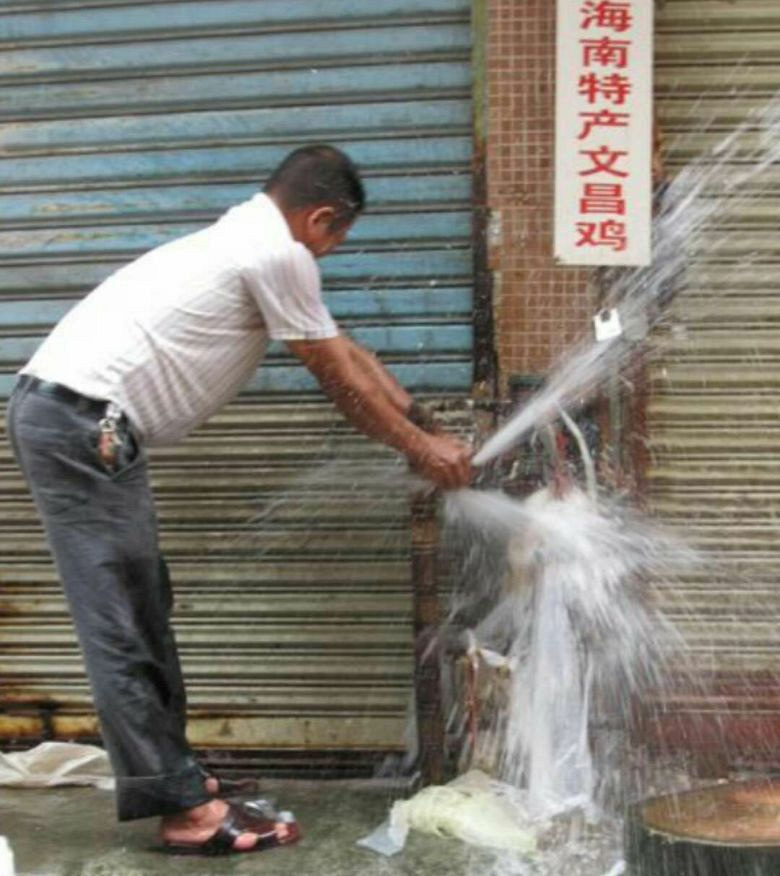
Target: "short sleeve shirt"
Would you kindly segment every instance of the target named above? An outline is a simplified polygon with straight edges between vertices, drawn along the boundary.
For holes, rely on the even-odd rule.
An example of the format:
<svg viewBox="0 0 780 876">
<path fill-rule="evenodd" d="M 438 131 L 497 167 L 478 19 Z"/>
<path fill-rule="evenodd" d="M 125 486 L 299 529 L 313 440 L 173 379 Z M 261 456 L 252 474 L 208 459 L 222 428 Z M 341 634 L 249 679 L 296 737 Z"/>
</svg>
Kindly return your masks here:
<svg viewBox="0 0 780 876">
<path fill-rule="evenodd" d="M 269 340 L 323 339 L 337 336 L 338 329 L 322 301 L 320 275 L 316 260 L 306 247 L 294 240 L 284 217 L 270 197 L 260 194 L 230 210 L 212 226 L 157 248 L 114 273 L 73 308 L 54 329 L 22 372 L 64 385 L 84 395 L 117 403 L 149 445 L 174 444 L 234 397 L 263 361 Z"/>
</svg>

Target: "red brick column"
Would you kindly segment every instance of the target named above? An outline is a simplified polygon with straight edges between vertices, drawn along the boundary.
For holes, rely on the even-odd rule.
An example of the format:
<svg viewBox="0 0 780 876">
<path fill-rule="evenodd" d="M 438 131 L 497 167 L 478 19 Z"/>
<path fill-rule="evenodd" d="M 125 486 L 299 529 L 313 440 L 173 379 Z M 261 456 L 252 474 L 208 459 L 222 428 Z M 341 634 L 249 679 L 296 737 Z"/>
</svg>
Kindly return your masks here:
<svg viewBox="0 0 780 876">
<path fill-rule="evenodd" d="M 594 305 L 587 285 L 589 270 L 557 267 L 552 256 L 555 80 L 555 0 L 488 0 L 487 50 L 486 57 L 487 122 L 486 139 L 488 204 L 490 209 L 489 260 L 493 274 L 495 333 L 502 388 L 510 374 L 544 374 L 553 361 L 587 330 Z"/>
</svg>

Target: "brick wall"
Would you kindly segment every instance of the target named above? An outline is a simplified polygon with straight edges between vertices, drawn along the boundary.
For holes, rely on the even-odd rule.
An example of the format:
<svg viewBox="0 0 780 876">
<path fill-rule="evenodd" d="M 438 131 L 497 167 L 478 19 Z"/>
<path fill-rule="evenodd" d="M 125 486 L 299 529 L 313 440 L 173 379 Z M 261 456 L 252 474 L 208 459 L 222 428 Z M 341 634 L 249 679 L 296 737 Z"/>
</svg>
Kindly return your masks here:
<svg viewBox="0 0 780 876">
<path fill-rule="evenodd" d="M 544 374 L 554 359 L 587 330 L 593 307 L 586 269 L 557 268 L 552 259 L 555 71 L 555 0 L 488 0 L 486 76 L 487 102 L 486 150 L 488 203 L 490 210 L 489 257 L 494 276 L 494 314 L 499 370 L 503 387 L 510 374 Z"/>
</svg>

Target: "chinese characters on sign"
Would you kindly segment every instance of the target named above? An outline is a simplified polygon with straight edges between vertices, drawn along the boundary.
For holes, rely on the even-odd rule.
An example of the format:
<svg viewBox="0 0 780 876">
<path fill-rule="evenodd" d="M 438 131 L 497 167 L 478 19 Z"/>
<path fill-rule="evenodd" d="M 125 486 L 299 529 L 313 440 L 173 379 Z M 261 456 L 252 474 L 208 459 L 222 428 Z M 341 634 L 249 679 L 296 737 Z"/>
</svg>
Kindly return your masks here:
<svg viewBox="0 0 780 876">
<path fill-rule="evenodd" d="M 653 0 L 558 0 L 555 198 L 555 257 L 560 263 L 574 265 L 649 265 L 651 254 L 652 22 Z"/>
</svg>

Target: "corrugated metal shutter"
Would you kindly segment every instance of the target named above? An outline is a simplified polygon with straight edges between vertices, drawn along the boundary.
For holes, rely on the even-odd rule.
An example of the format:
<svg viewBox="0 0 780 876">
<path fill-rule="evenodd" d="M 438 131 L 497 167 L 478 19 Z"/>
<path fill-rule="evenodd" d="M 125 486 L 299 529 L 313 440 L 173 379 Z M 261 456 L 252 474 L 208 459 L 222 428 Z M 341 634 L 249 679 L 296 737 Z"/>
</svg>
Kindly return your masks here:
<svg viewBox="0 0 780 876">
<path fill-rule="evenodd" d="M 776 695 L 757 703 L 760 692 L 746 684 L 744 672 L 755 678 L 776 667 L 780 644 L 777 621 L 780 601 L 777 515 L 780 511 L 780 401 L 780 310 L 777 299 L 777 264 L 780 253 L 780 202 L 776 167 L 757 176 L 732 207 L 725 203 L 703 235 L 704 245 L 693 244 L 684 289 L 673 310 L 685 333 L 652 369 L 648 424 L 651 452 L 649 497 L 654 511 L 723 562 L 720 569 L 707 568 L 667 594 L 668 609 L 678 620 L 700 666 L 726 679 L 742 679 L 737 687 L 764 716 L 769 708 L 780 718 Z M 668 147 L 667 166 L 673 175 L 694 158 L 719 161 L 715 147 L 757 107 L 764 107 L 780 92 L 780 5 L 771 0 L 730 3 L 717 0 L 670 0 L 659 7 L 657 47 L 657 89 L 660 119 Z M 738 160 L 749 162 L 761 134 L 759 124 L 741 135 Z M 702 705 L 713 713 L 735 705 L 749 709 L 739 695 Z M 734 168 L 727 163 L 713 180 L 711 194 L 717 198 Z M 706 240 L 719 241 L 715 251 L 708 250 Z M 755 722 L 758 714 L 741 716 Z"/>
<path fill-rule="evenodd" d="M 16 370 L 55 321 L 95 283 L 139 252 L 210 222 L 228 206 L 250 195 L 287 150 L 303 142 L 329 141 L 344 147 L 364 170 L 371 207 L 343 250 L 322 262 L 329 307 L 357 338 L 380 352 L 405 384 L 439 398 L 467 392 L 472 378 L 470 3 L 459 0 L 375 0 L 369 5 L 340 0 L 202 0 L 198 2 L 19 2 L 0 6 L 0 391 L 6 396 Z M 401 744 L 412 674 L 407 503 L 404 490 L 387 482 L 388 456 L 346 428 L 315 392 L 306 373 L 277 350 L 245 394 L 181 447 L 154 453 L 153 477 L 176 594 L 176 625 L 189 684 L 193 740 L 201 746 L 393 749 Z M 0 448 L 0 713 L 0 739 L 92 734 L 95 726 L 75 641 L 30 502 L 4 442 Z M 356 488 L 374 482 L 375 493 Z"/>
</svg>

